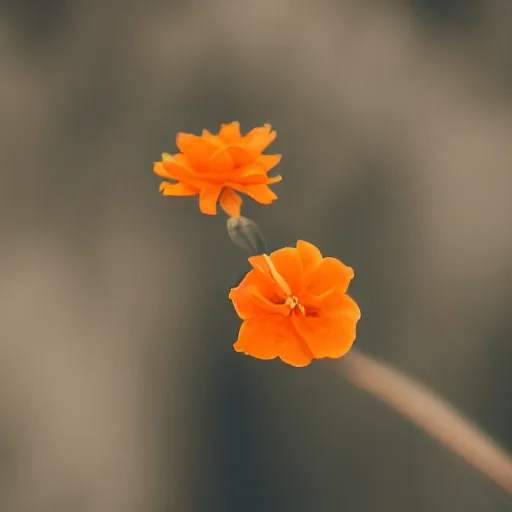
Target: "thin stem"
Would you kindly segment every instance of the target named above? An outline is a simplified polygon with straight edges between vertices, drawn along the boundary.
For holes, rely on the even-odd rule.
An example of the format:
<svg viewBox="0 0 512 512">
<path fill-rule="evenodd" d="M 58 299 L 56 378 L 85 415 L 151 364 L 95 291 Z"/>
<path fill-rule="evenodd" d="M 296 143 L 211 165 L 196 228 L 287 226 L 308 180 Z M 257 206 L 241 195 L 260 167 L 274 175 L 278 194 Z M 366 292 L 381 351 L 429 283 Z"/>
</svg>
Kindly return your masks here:
<svg viewBox="0 0 512 512">
<path fill-rule="evenodd" d="M 465 418 L 443 399 L 399 371 L 356 350 L 352 349 L 350 353 L 342 359 L 326 361 L 328 366 L 344 377 L 355 386 L 375 396 L 399 412 L 485 475 L 508 493 L 512 495 L 512 459 L 505 449 L 501 447 L 475 425 Z"/>
</svg>

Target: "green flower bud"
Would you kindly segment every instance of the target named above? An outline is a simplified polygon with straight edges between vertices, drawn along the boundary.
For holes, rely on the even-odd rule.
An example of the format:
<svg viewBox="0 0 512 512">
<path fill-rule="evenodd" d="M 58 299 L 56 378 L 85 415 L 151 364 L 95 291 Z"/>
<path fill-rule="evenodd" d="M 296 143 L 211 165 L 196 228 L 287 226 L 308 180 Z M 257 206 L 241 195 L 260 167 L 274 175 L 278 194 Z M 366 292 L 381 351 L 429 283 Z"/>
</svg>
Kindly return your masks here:
<svg viewBox="0 0 512 512">
<path fill-rule="evenodd" d="M 267 252 L 266 244 L 260 230 L 255 222 L 247 218 L 241 216 L 239 217 L 230 217 L 227 222 L 227 229 L 230 237 L 234 244 L 245 249 L 253 255 L 259 255 Z"/>
</svg>

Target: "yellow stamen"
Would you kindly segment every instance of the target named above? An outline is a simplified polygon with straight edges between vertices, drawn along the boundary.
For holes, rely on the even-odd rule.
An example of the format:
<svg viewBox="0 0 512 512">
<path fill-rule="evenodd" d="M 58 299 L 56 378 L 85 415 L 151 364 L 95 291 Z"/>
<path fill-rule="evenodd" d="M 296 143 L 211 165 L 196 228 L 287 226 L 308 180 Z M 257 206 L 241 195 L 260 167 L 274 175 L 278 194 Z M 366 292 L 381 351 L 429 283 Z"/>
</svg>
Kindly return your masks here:
<svg viewBox="0 0 512 512">
<path fill-rule="evenodd" d="M 288 296 L 285 301 L 285 305 L 289 306 L 290 308 L 290 313 L 296 308 L 298 309 L 303 316 L 305 316 L 305 308 L 299 302 L 298 298 L 295 296 Z"/>
</svg>

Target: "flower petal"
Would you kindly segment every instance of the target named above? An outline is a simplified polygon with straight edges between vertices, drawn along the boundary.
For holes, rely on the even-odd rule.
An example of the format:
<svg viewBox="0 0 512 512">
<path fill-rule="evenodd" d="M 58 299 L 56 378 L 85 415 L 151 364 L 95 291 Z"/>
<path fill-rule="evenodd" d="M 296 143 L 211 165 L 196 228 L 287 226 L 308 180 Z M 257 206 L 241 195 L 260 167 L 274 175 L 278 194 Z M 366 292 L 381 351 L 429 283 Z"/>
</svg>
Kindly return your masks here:
<svg viewBox="0 0 512 512">
<path fill-rule="evenodd" d="M 174 184 L 167 182 L 162 182 L 160 185 L 160 193 L 165 196 L 191 196 L 195 195 L 199 193 L 199 189 L 191 185 L 186 184 L 179 182 Z"/>
<path fill-rule="evenodd" d="M 288 306 L 283 303 L 275 303 L 263 294 L 258 286 L 252 286 L 245 284 L 241 284 L 237 287 L 230 290 L 229 296 L 238 315 L 241 319 L 245 320 L 266 315 L 276 315 L 285 316 L 290 310 Z"/>
<path fill-rule="evenodd" d="M 238 142 L 241 138 L 240 130 L 240 126 L 239 122 L 233 122 L 226 124 L 222 124 L 219 132 L 219 136 L 223 141 L 227 143 Z"/>
<path fill-rule="evenodd" d="M 243 290 L 256 288 L 262 297 L 275 304 L 284 304 L 286 297 L 282 289 L 272 276 L 265 258 L 262 254 L 258 256 L 250 257 L 249 261 L 253 267 L 253 270 L 249 271 L 242 280 L 238 287 Z"/>
<path fill-rule="evenodd" d="M 201 188 L 200 192 L 199 201 L 199 205 L 200 209 L 203 214 L 212 215 L 216 215 L 217 211 L 217 202 L 222 189 L 222 187 L 218 185 L 207 184 Z"/>
<path fill-rule="evenodd" d="M 277 176 L 269 178 L 267 182 L 265 183 L 268 185 L 282 181 L 282 176 L 278 175 Z"/>
<path fill-rule="evenodd" d="M 276 292 L 276 296 L 273 296 L 271 300 L 278 303 L 285 303 L 287 297 L 289 297 L 292 293 L 290 287 L 286 281 L 276 268 L 275 265 L 271 259 L 267 254 L 262 254 L 256 256 L 250 257 L 249 260 L 254 269 L 259 271 L 268 279 L 272 281 L 277 285 Z"/>
<path fill-rule="evenodd" d="M 271 131 L 271 124 L 265 124 L 264 127 L 255 128 L 248 133 L 243 139 L 243 144 L 245 148 L 246 148 L 254 154 L 257 155 L 261 154 L 267 147 L 275 139 L 277 135 L 275 131 Z"/>
<path fill-rule="evenodd" d="M 170 155 L 166 155 L 168 156 L 162 160 L 167 161 L 171 161 L 175 164 L 188 170 L 193 173 L 194 171 L 189 160 L 185 155 L 181 153 L 176 153 L 178 154 Z"/>
<path fill-rule="evenodd" d="M 292 318 L 297 334 L 302 337 L 316 358 L 326 358 L 324 357 L 337 358 L 343 356 L 349 351 L 356 337 L 356 327 L 357 321 L 351 313 L 344 313 L 336 317 L 311 317 L 299 315 L 293 315 Z"/>
<path fill-rule="evenodd" d="M 299 240 L 296 245 L 298 251 L 302 261 L 304 269 L 305 274 L 309 272 L 320 264 L 322 260 L 322 255 L 320 251 L 317 247 L 310 243 L 305 241 Z"/>
<path fill-rule="evenodd" d="M 225 144 L 224 143 L 221 138 L 217 135 L 215 135 L 211 134 L 208 130 L 204 129 L 202 132 L 202 138 L 211 144 L 217 147 L 223 146 Z"/>
<path fill-rule="evenodd" d="M 305 342 L 297 333 L 292 331 L 283 343 L 279 346 L 279 358 L 286 363 L 296 367 L 303 367 L 308 365 L 315 357 Z"/>
<path fill-rule="evenodd" d="M 242 201 L 241 197 L 233 190 L 231 188 L 225 187 L 222 191 L 219 199 L 220 205 L 225 212 L 232 217 L 236 218 L 240 216 Z"/>
<path fill-rule="evenodd" d="M 302 367 L 308 365 L 314 357 L 312 352 L 294 330 L 290 316 L 263 316 L 244 321 L 240 329 L 238 339 L 233 348 L 238 352 L 242 352 L 253 357 L 264 360 L 273 359 L 278 356 L 284 362 L 296 367 Z"/>
<path fill-rule="evenodd" d="M 262 155 L 257 158 L 256 163 L 261 164 L 267 173 L 269 171 L 279 163 L 283 155 L 279 154 L 274 154 L 272 155 Z"/>
<path fill-rule="evenodd" d="M 233 348 L 238 352 L 241 352 L 259 359 L 273 359 L 278 356 L 280 347 L 284 340 L 290 335 L 291 329 L 290 317 L 276 316 L 264 316 L 244 321 L 240 329 L 238 339 Z"/>
<path fill-rule="evenodd" d="M 276 269 L 287 284 L 292 295 L 298 296 L 302 290 L 303 266 L 299 252 L 296 248 L 286 247 L 273 252 L 270 256 L 270 258 Z"/>
<path fill-rule="evenodd" d="M 255 160 L 254 155 L 248 150 L 242 147 L 238 146 L 230 146 L 226 148 L 232 158 L 234 162 L 236 167 L 247 166 L 245 165 L 253 164 Z"/>
<path fill-rule="evenodd" d="M 234 162 L 229 152 L 224 148 L 220 148 L 214 152 L 210 160 L 209 164 L 209 168 L 211 172 L 218 173 L 230 173 L 234 168 Z"/>
<path fill-rule="evenodd" d="M 213 144 L 201 137 L 186 133 L 178 133 L 176 140 L 176 144 L 181 153 L 183 153 L 191 162 L 193 167 L 206 168 L 211 157 L 217 148 Z"/>
<path fill-rule="evenodd" d="M 153 169 L 154 173 L 161 177 L 166 178 L 171 178 L 171 177 L 161 161 L 159 162 L 154 162 L 153 167 Z"/>
<path fill-rule="evenodd" d="M 307 316 L 331 317 L 340 315 L 344 305 L 344 294 L 336 289 L 333 289 L 320 296 L 304 294 L 299 298 L 300 303 L 304 308 Z"/>
<path fill-rule="evenodd" d="M 335 258 L 327 257 L 322 260 L 320 264 L 305 277 L 305 292 L 312 295 L 320 296 L 335 288 L 344 293 L 345 293 L 354 275 L 353 269 L 345 265 Z"/>
<path fill-rule="evenodd" d="M 342 316 L 348 320 L 352 320 L 356 322 L 361 318 L 361 312 L 359 307 L 352 297 L 345 294 L 344 297 L 344 302 L 342 306 Z"/>
<path fill-rule="evenodd" d="M 252 163 L 235 168 L 237 169 L 230 175 L 230 181 L 238 183 L 242 185 L 257 184 L 267 184 L 268 180 L 268 177 L 262 166 L 253 162 Z"/>
<path fill-rule="evenodd" d="M 154 172 L 160 176 L 192 184 L 197 181 L 197 174 L 192 171 L 188 168 L 180 164 L 180 160 L 173 157 L 172 160 L 167 160 L 160 162 L 156 162 L 154 165 Z"/>
<path fill-rule="evenodd" d="M 230 182 L 226 185 L 232 188 L 247 195 L 256 201 L 262 204 L 269 204 L 277 198 L 277 196 L 267 185 L 263 184 L 246 185 Z"/>
</svg>

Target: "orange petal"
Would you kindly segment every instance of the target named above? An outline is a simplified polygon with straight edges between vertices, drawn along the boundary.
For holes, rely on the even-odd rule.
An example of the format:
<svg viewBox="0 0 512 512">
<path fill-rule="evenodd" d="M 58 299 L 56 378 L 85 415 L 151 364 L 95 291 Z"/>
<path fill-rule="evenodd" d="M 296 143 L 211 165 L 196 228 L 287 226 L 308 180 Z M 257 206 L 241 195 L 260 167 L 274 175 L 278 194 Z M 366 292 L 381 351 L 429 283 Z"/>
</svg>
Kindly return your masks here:
<svg viewBox="0 0 512 512">
<path fill-rule="evenodd" d="M 310 243 L 305 241 L 299 240 L 296 245 L 298 251 L 302 261 L 305 274 L 309 272 L 321 263 L 322 259 L 322 255 L 320 251 L 317 247 Z"/>
<path fill-rule="evenodd" d="M 191 185 L 184 184 L 179 182 L 174 184 L 167 182 L 162 182 L 160 185 L 160 193 L 165 196 L 191 196 L 195 195 L 199 193 L 199 189 Z"/>
<path fill-rule="evenodd" d="M 225 143 L 237 142 L 241 139 L 240 128 L 239 122 L 233 122 L 228 124 L 222 124 L 219 132 L 219 136 Z"/>
<path fill-rule="evenodd" d="M 298 367 L 306 366 L 313 359 L 313 355 L 302 340 L 298 338 L 292 327 L 290 317 L 274 316 L 263 316 L 261 317 L 244 321 L 240 329 L 238 341 L 234 345 L 235 350 L 259 359 L 265 360 L 274 359 L 277 355 L 283 361 L 291 365 Z"/>
<path fill-rule="evenodd" d="M 299 295 L 302 290 L 303 266 L 299 252 L 296 248 L 286 247 L 274 252 L 269 256 L 277 271 L 282 277 L 287 284 L 292 295 Z"/>
<path fill-rule="evenodd" d="M 267 182 L 265 183 L 268 185 L 282 181 L 282 176 L 278 175 L 277 176 L 269 178 Z"/>
<path fill-rule="evenodd" d="M 298 335 L 302 337 L 316 358 L 326 358 L 324 357 L 337 358 L 343 356 L 349 351 L 356 337 L 356 326 L 357 320 L 352 316 L 342 315 L 335 317 L 321 318 L 323 317 L 305 317 L 301 315 L 292 315 L 293 322 Z"/>
<path fill-rule="evenodd" d="M 242 284 L 230 291 L 229 296 L 238 315 L 241 319 L 245 320 L 266 315 L 278 315 L 285 316 L 290 310 L 288 306 L 283 303 L 275 303 L 261 293 L 260 288 L 256 286 L 250 286 Z"/>
<path fill-rule="evenodd" d="M 154 162 L 153 169 L 154 173 L 161 177 L 166 178 L 171 178 L 171 177 L 168 172 L 165 168 L 162 161 L 158 162 Z"/>
<path fill-rule="evenodd" d="M 291 330 L 291 323 L 289 317 L 279 316 L 264 316 L 244 321 L 240 329 L 238 339 L 233 348 L 238 352 L 242 352 L 253 357 L 266 360 L 273 359 L 278 356 L 280 346 L 290 334 Z"/>
<path fill-rule="evenodd" d="M 220 205 L 225 212 L 232 217 L 239 217 L 241 210 L 242 200 L 238 194 L 230 188 L 226 187 L 222 190 L 219 200 Z"/>
<path fill-rule="evenodd" d="M 268 172 L 269 171 L 279 163 L 283 155 L 277 154 L 274 155 L 262 155 L 258 157 L 256 161 L 257 163 L 262 165 L 266 172 Z"/>
<path fill-rule="evenodd" d="M 212 172 L 219 173 L 227 173 L 231 172 L 234 168 L 234 162 L 229 152 L 224 148 L 220 148 L 214 152 L 210 160 L 209 164 L 209 168 Z"/>
<path fill-rule="evenodd" d="M 354 275 L 353 269 L 345 265 L 335 258 L 327 257 L 322 260 L 320 264 L 305 277 L 305 292 L 314 295 L 320 296 L 335 288 L 344 293 L 347 289 L 351 280 L 353 279 Z"/>
<path fill-rule="evenodd" d="M 262 255 L 249 258 L 249 261 L 254 268 L 254 270 L 249 271 L 237 288 L 243 290 L 248 289 L 252 291 L 253 288 L 257 289 L 261 296 L 265 297 L 269 302 L 277 304 L 283 304 L 285 300 L 285 297 L 280 287 L 273 278 L 263 255 Z"/>
<path fill-rule="evenodd" d="M 308 365 L 315 357 L 312 352 L 304 341 L 296 332 L 291 331 L 284 342 L 279 346 L 279 358 L 286 363 L 296 367 L 303 367 Z"/>
<path fill-rule="evenodd" d="M 184 166 L 179 164 L 180 160 L 181 159 L 173 158 L 169 161 L 164 161 L 155 163 L 154 171 L 161 176 L 173 179 L 179 181 L 190 183 L 197 181 L 197 174 L 192 171 L 188 168 Z"/>
<path fill-rule="evenodd" d="M 222 189 L 222 187 L 218 185 L 207 184 L 201 188 L 200 192 L 199 201 L 199 205 L 200 209 L 203 214 L 212 215 L 216 215 L 217 211 L 217 202 Z"/>
<path fill-rule="evenodd" d="M 237 167 L 233 174 L 232 173 L 230 177 L 230 181 L 236 182 L 242 185 L 257 184 L 267 184 L 268 180 L 268 176 L 260 164 L 252 163 L 240 167 Z"/>
<path fill-rule="evenodd" d="M 224 143 L 220 137 L 216 135 L 211 134 L 208 130 L 203 130 L 202 133 L 202 138 L 211 144 L 216 146 L 219 147 L 224 145 Z"/>
<path fill-rule="evenodd" d="M 269 144 L 275 139 L 277 135 L 275 131 L 271 131 L 271 124 L 265 124 L 264 127 L 255 128 L 248 133 L 243 139 L 243 144 L 247 149 L 255 154 L 259 154 L 264 151 Z"/>
<path fill-rule="evenodd" d="M 182 153 L 189 159 L 194 167 L 198 166 L 198 167 L 202 168 L 207 166 L 212 155 L 217 148 L 210 142 L 201 137 L 185 133 L 178 133 L 176 140 L 176 144 L 180 151 Z"/>
<path fill-rule="evenodd" d="M 302 294 L 299 298 L 299 302 L 304 308 L 307 316 L 319 316 L 324 317 L 339 316 L 344 303 L 344 294 L 334 289 L 319 297 L 314 295 Z"/>
<path fill-rule="evenodd" d="M 172 155 L 167 155 L 171 158 L 164 158 L 165 161 L 171 161 L 175 164 L 189 170 L 189 171 L 193 172 L 193 170 L 190 162 L 185 155 L 181 153 L 179 153 Z"/>
<path fill-rule="evenodd" d="M 199 182 L 208 183 L 225 181 L 225 178 L 218 179 L 220 176 L 210 170 L 209 165 L 205 166 L 202 164 L 194 163 L 193 159 L 183 154 L 179 153 L 172 156 L 171 160 L 163 162 L 164 167 L 168 168 L 170 174 L 176 174 L 180 171 L 183 176 L 185 170 L 188 176 L 187 181 L 193 180 L 196 184 Z M 179 181 L 185 181 L 184 177 Z"/>
<path fill-rule="evenodd" d="M 277 198 L 277 196 L 267 185 L 263 184 L 256 184 L 246 185 L 230 182 L 228 182 L 227 185 L 234 189 L 247 195 L 252 198 L 256 201 L 262 204 L 269 204 Z"/>
<path fill-rule="evenodd" d="M 290 288 L 288 284 L 277 270 L 275 265 L 267 254 L 258 254 L 260 255 L 250 257 L 249 262 L 255 270 L 263 276 L 266 281 L 273 284 L 273 295 L 265 295 L 268 297 L 274 302 L 279 303 L 284 303 L 287 296 L 291 294 Z"/>
<path fill-rule="evenodd" d="M 275 265 L 271 259 L 267 254 L 263 254 L 251 257 L 250 256 L 249 261 L 255 270 L 261 273 L 265 279 L 275 284 L 275 293 L 270 300 L 277 303 L 284 303 L 286 299 L 291 293 L 290 287 L 276 268 Z"/>
<path fill-rule="evenodd" d="M 341 309 L 342 311 L 342 316 L 348 320 L 351 320 L 356 322 L 361 318 L 361 314 L 360 309 L 356 302 L 349 296 L 345 294 L 344 297 L 344 302 Z"/>
<path fill-rule="evenodd" d="M 226 148 L 234 162 L 236 167 L 245 166 L 254 163 L 255 159 L 254 155 L 251 151 L 241 146 L 237 145 L 233 145 Z"/>
</svg>

